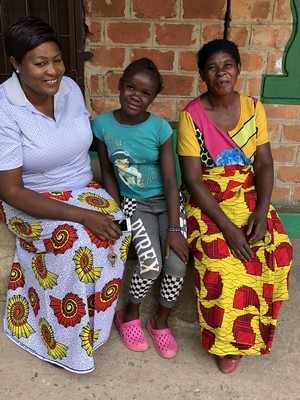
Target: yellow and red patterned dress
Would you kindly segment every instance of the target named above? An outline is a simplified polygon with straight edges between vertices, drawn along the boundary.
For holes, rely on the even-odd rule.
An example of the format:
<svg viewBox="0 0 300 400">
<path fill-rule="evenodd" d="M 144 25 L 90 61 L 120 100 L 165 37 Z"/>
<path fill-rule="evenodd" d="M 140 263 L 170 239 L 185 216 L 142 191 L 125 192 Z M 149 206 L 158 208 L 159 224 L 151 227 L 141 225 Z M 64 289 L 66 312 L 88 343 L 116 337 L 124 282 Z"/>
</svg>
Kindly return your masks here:
<svg viewBox="0 0 300 400">
<path fill-rule="evenodd" d="M 200 326 L 203 347 L 209 352 L 218 356 L 230 355 L 249 355 L 268 354 L 271 350 L 275 329 L 282 300 L 288 299 L 288 279 L 294 250 L 274 208 L 270 203 L 267 219 L 267 230 L 264 239 L 251 246 L 254 256 L 251 262 L 244 262 L 234 257 L 217 225 L 198 207 L 191 196 L 186 193 L 188 199 L 186 210 L 189 246 L 194 256 L 197 313 Z M 192 156 L 201 158 L 203 177 L 204 182 L 226 215 L 245 232 L 249 217 L 256 207 L 255 179 L 252 166 L 255 156 L 256 147 L 269 141 L 265 114 L 262 104 L 251 97 L 240 95 L 241 112 L 239 121 L 232 131 L 226 132 L 216 127 L 208 117 L 199 98 L 195 99 L 186 106 L 179 119 L 177 152 L 181 156 Z"/>
</svg>

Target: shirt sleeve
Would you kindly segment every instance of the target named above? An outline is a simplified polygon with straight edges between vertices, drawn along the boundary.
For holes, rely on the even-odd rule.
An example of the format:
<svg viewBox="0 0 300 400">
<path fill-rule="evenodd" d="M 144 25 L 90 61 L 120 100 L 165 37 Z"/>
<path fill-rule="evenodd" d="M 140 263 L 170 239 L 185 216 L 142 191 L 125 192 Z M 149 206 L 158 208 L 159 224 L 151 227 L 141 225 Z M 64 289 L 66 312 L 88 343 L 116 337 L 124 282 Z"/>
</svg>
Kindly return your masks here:
<svg viewBox="0 0 300 400">
<path fill-rule="evenodd" d="M 1 150 L 0 155 L 0 170 L 4 171 L 7 170 L 11 170 L 23 166 L 23 154 L 21 132 L 16 123 L 8 117 L 8 115 L 0 110 L 1 115 L 0 126 L 0 146 Z"/>
<path fill-rule="evenodd" d="M 264 108 L 261 102 L 258 100 L 256 105 L 255 114 L 255 118 L 257 130 L 257 134 L 256 145 L 259 146 L 269 142 L 269 138 L 267 126 L 267 122 L 266 113 Z"/>
<path fill-rule="evenodd" d="M 184 111 L 179 114 L 179 120 L 177 134 L 177 151 L 178 155 L 183 156 L 191 156 L 200 157 L 200 147 L 196 135 L 194 124 L 192 119 L 190 115 L 187 111 Z"/>
<path fill-rule="evenodd" d="M 162 119 L 161 120 L 159 136 L 159 141 L 160 141 L 159 145 L 161 145 L 165 143 L 173 133 L 173 131 L 170 125 L 166 120 Z"/>
<path fill-rule="evenodd" d="M 97 116 L 94 120 L 92 125 L 92 129 L 94 136 L 96 136 L 99 140 L 103 141 L 103 133 L 101 124 L 101 120 L 100 116 Z"/>
</svg>

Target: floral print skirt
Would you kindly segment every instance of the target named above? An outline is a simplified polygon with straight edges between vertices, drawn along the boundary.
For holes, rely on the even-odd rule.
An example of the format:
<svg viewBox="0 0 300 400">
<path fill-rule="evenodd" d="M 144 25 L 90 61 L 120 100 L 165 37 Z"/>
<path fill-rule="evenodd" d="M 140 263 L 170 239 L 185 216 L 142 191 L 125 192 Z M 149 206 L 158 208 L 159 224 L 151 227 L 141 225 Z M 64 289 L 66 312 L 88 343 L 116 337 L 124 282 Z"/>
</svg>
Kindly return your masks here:
<svg viewBox="0 0 300 400">
<path fill-rule="evenodd" d="M 130 234 L 126 233 L 116 241 L 102 241 L 86 228 L 80 224 L 67 221 L 41 220 L 31 217 L 11 207 L 4 203 L 0 203 L 3 219 L 9 228 L 16 236 L 16 251 L 11 270 L 8 288 L 6 310 L 4 318 L 4 329 L 7 336 L 22 348 L 42 359 L 76 373 L 88 373 L 94 369 L 93 352 L 108 340 L 111 328 L 131 238 Z M 70 204 L 114 215 L 117 220 L 124 217 L 115 202 L 99 184 L 91 182 L 86 188 L 65 192 L 56 192 L 42 193 L 45 195 Z M 112 261 L 111 257 L 112 251 L 116 257 Z"/>
</svg>

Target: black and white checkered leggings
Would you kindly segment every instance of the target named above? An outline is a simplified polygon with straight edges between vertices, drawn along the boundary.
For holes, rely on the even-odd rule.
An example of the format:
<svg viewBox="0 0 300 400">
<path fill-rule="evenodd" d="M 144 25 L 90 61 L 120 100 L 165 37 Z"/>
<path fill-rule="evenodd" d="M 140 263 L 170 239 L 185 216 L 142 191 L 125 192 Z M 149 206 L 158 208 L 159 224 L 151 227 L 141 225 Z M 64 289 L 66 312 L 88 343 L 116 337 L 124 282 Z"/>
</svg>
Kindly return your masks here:
<svg viewBox="0 0 300 400">
<path fill-rule="evenodd" d="M 174 306 L 180 294 L 183 284 L 186 270 L 186 266 L 178 256 L 171 250 L 169 258 L 165 261 L 164 256 L 165 245 L 167 234 L 168 222 L 167 205 L 164 195 L 159 195 L 147 199 L 139 200 L 129 199 L 125 198 L 122 205 L 122 209 L 125 215 L 131 219 L 132 229 L 132 238 L 138 258 L 138 263 L 130 284 L 129 290 L 130 300 L 134 303 L 139 304 L 147 294 L 153 283 L 162 272 L 163 274 L 160 293 L 160 304 L 171 309 Z M 186 225 L 183 210 L 180 211 L 181 225 L 186 233 Z"/>
</svg>

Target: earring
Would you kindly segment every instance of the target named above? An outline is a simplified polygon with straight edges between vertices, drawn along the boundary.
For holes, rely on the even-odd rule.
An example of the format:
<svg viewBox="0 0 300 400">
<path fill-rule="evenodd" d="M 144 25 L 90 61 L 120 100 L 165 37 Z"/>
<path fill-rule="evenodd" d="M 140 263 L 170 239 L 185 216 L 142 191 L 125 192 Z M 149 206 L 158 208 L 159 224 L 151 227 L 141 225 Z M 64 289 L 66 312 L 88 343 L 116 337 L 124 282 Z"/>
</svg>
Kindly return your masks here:
<svg viewBox="0 0 300 400">
<path fill-rule="evenodd" d="M 16 68 L 16 73 L 19 74 L 19 70 L 17 69 Z"/>
</svg>

